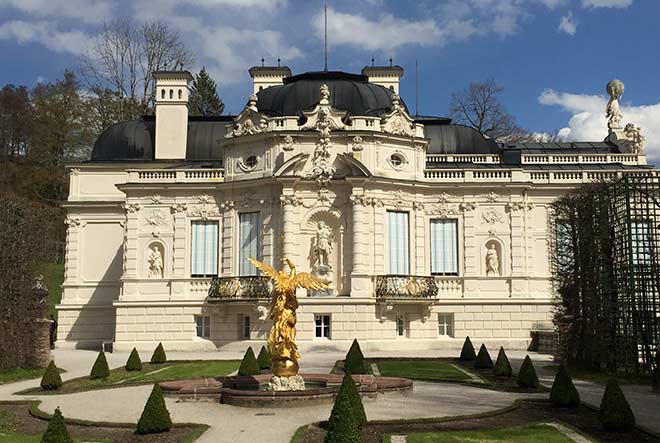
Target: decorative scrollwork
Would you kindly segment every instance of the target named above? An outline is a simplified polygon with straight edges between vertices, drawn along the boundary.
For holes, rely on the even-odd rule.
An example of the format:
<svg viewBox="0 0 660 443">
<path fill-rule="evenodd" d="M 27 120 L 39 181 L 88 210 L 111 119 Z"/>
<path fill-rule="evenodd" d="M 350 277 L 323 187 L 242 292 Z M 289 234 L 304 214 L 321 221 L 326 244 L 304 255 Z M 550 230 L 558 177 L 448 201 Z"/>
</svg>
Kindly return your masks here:
<svg viewBox="0 0 660 443">
<path fill-rule="evenodd" d="M 392 275 L 387 275 L 383 276 L 376 276 L 376 298 L 436 298 L 438 291 L 437 284 L 434 277 L 426 276 Z"/>
<path fill-rule="evenodd" d="M 209 299 L 229 299 L 244 298 L 255 299 L 270 298 L 273 290 L 273 285 L 270 279 L 264 276 L 245 276 L 243 277 L 217 277 L 212 279 L 208 294 Z"/>
</svg>

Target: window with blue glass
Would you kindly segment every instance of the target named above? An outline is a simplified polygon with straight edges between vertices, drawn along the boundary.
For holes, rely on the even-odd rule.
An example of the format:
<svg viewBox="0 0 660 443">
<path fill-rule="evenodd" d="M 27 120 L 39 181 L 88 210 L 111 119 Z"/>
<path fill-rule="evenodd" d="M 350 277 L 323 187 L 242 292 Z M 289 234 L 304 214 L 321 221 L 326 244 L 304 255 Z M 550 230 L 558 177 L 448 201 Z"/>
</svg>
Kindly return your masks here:
<svg viewBox="0 0 660 443">
<path fill-rule="evenodd" d="M 409 216 L 408 212 L 392 211 L 387 211 L 387 217 L 388 273 L 394 275 L 405 275 L 409 274 Z"/>
<path fill-rule="evenodd" d="M 431 275 L 458 275 L 458 240 L 457 227 L 458 223 L 456 219 L 430 219 L 430 226 L 431 256 Z"/>
<path fill-rule="evenodd" d="M 261 227 L 260 212 L 239 213 L 239 276 L 254 276 L 258 275 L 257 268 L 246 259 L 253 258 L 258 260 L 262 260 L 260 237 Z"/>
<path fill-rule="evenodd" d="M 192 221 L 191 259 L 191 277 L 210 277 L 217 276 L 218 272 L 218 221 Z"/>
</svg>

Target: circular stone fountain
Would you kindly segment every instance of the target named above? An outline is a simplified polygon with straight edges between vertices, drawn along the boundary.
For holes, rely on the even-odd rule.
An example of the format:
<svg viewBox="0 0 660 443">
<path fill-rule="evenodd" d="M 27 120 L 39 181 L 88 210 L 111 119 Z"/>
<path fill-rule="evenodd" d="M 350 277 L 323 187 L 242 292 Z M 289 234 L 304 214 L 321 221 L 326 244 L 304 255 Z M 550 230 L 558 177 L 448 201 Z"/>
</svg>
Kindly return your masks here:
<svg viewBox="0 0 660 443">
<path fill-rule="evenodd" d="M 339 374 L 301 374 L 304 380 L 305 390 L 289 390 L 277 391 L 269 390 L 268 386 L 273 374 L 264 374 L 255 376 L 233 376 L 213 378 L 173 381 L 160 383 L 161 389 L 167 394 L 176 396 L 181 400 L 204 400 L 219 401 L 224 404 L 247 407 L 276 407 L 299 406 L 332 402 L 341 384 L 343 375 Z M 387 392 L 412 390 L 413 383 L 410 379 L 367 375 L 352 375 L 359 392 L 364 397 L 376 397 L 378 393 Z"/>
</svg>

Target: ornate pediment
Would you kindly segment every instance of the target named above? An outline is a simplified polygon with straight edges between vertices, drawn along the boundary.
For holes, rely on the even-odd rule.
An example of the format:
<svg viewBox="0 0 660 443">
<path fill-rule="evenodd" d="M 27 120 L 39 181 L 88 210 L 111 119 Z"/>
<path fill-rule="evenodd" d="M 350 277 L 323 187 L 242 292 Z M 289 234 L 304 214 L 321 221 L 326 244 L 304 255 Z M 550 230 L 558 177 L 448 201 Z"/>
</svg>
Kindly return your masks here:
<svg viewBox="0 0 660 443">
<path fill-rule="evenodd" d="M 392 108 L 391 112 L 381 117 L 381 131 L 389 134 L 405 136 L 414 136 L 415 134 L 414 121 L 400 104 L 400 99 L 397 94 L 393 94 L 392 99 Z"/>
<path fill-rule="evenodd" d="M 330 104 L 329 99 L 330 95 L 329 88 L 324 83 L 320 89 L 321 99 L 313 111 L 304 111 L 303 113 L 307 120 L 300 128 L 302 130 L 315 130 L 319 131 L 321 138 L 328 138 L 331 130 L 343 129 L 347 127 L 342 120 L 345 116 L 346 112 L 335 109 Z"/>
<path fill-rule="evenodd" d="M 265 132 L 268 126 L 266 116 L 260 113 L 259 112 L 256 105 L 257 101 L 257 96 L 253 94 L 249 98 L 248 102 L 243 110 L 234 120 L 232 130 L 227 132 L 226 138 L 238 137 L 246 135 L 251 135 Z"/>
</svg>

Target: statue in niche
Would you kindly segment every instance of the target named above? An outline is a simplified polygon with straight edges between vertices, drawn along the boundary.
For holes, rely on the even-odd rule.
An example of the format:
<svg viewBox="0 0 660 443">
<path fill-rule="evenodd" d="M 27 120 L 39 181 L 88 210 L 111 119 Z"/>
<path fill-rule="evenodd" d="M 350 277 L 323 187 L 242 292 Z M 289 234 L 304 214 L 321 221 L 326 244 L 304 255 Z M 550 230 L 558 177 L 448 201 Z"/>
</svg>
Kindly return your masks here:
<svg viewBox="0 0 660 443">
<path fill-rule="evenodd" d="M 315 236 L 313 239 L 313 252 L 317 266 L 325 266 L 331 268 L 330 260 L 330 256 L 332 252 L 332 230 L 325 222 L 321 221 L 317 225 L 317 231 Z"/>
<path fill-rule="evenodd" d="M 608 128 L 611 133 L 613 129 L 619 129 L 622 116 L 619 105 L 619 101 L 624 93 L 624 84 L 620 80 L 614 79 L 607 83 L 606 90 L 610 97 L 606 109 L 606 115 Z"/>
<path fill-rule="evenodd" d="M 498 253 L 496 249 L 495 244 L 491 243 L 488 248 L 486 254 L 486 276 L 500 276 L 499 265 L 499 258 Z"/>
<path fill-rule="evenodd" d="M 148 257 L 149 268 L 148 275 L 149 278 L 163 278 L 163 264 L 162 255 L 157 245 L 153 244 L 155 245 L 150 246 L 150 249 Z"/>
</svg>

